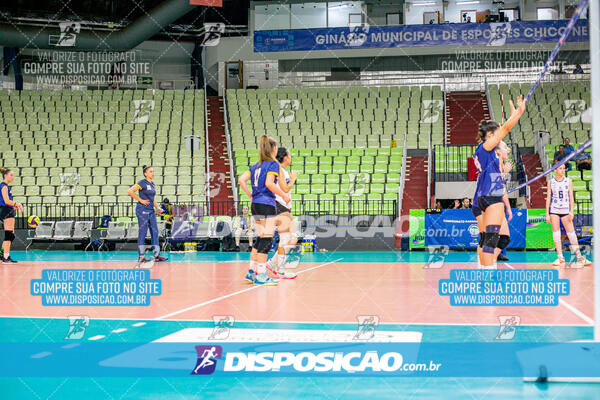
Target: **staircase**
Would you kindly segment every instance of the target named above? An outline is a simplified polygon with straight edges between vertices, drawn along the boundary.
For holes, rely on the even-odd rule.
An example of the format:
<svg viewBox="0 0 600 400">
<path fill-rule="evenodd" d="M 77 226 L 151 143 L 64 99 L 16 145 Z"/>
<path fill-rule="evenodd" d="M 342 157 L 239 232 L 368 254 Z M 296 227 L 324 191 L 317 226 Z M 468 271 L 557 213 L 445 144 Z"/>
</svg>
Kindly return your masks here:
<svg viewBox="0 0 600 400">
<path fill-rule="evenodd" d="M 528 205 L 529 208 L 545 208 L 546 190 L 546 179 L 539 179 L 529 185 L 530 193 L 530 201 Z M 525 155 L 522 155 L 523 165 L 528 179 L 537 176 L 543 172 L 541 161 L 538 154 L 529 154 Z"/>
<path fill-rule="evenodd" d="M 405 183 L 403 195 L 401 215 L 408 215 L 410 209 L 423 209 L 428 207 L 427 190 L 427 175 L 428 161 L 427 157 L 407 157 L 407 163 Z"/>
<path fill-rule="evenodd" d="M 224 118 L 223 99 L 218 96 L 207 96 L 207 103 L 208 146 L 208 157 L 207 162 L 210 170 L 209 183 L 207 190 L 208 201 L 210 202 L 210 215 L 214 216 L 223 215 L 228 215 L 232 216 L 234 211 L 231 206 L 231 202 L 234 200 L 230 173 L 230 166 L 228 157 L 226 136 Z"/>
<path fill-rule="evenodd" d="M 465 91 L 461 92 L 450 92 L 446 93 L 446 98 L 447 134 L 447 143 L 451 145 L 472 145 L 476 144 L 479 123 L 483 119 L 490 119 L 490 116 L 485 91 Z"/>
</svg>

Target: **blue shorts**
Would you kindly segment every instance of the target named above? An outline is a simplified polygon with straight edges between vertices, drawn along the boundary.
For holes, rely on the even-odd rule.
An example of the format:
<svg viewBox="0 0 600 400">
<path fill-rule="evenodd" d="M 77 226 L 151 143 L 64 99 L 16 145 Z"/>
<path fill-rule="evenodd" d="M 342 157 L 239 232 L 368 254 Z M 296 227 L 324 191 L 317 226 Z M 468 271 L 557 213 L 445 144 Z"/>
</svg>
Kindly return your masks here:
<svg viewBox="0 0 600 400">
<path fill-rule="evenodd" d="M 478 202 L 477 206 L 481 211 L 485 212 L 488 207 L 494 204 L 501 203 L 503 202 L 502 196 L 483 196 L 478 198 Z"/>
<path fill-rule="evenodd" d="M 476 218 L 482 215 L 482 212 L 480 208 L 476 206 L 473 206 L 472 209 L 473 214 L 475 217 Z"/>
</svg>

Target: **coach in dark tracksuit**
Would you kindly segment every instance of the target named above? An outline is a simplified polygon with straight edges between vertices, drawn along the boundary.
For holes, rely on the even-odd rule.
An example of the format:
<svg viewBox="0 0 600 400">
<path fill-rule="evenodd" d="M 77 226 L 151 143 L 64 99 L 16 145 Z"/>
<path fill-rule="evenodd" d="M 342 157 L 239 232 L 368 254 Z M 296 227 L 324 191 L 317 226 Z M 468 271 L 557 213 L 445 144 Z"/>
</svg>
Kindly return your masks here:
<svg viewBox="0 0 600 400">
<path fill-rule="evenodd" d="M 138 202 L 136 209 L 136 215 L 138 219 L 139 232 L 138 233 L 138 240 L 139 262 L 146 261 L 144 253 L 145 241 L 146 234 L 149 227 L 154 256 L 155 261 L 164 261 L 168 258 L 160 256 L 158 229 L 156 215 L 162 215 L 162 209 L 155 199 L 156 191 L 153 183 L 154 173 L 153 168 L 149 166 L 143 166 L 143 170 L 144 178 L 130 188 L 128 194 Z"/>
</svg>

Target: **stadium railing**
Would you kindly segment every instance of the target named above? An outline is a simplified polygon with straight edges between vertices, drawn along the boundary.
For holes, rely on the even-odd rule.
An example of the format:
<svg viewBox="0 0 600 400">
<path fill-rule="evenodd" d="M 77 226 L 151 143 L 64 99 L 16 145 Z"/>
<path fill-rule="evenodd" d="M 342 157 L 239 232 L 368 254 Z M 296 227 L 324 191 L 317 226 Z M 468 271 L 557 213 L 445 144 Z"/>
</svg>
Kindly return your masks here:
<svg viewBox="0 0 600 400">
<path fill-rule="evenodd" d="M 513 159 L 515 164 L 514 166 L 515 170 L 514 173 L 516 181 L 516 185 L 522 184 L 528 180 L 527 175 L 524 166 L 521 152 L 519 147 L 517 143 L 513 141 L 512 145 L 512 149 Z M 529 203 L 530 195 L 529 186 L 525 186 L 519 190 L 519 196 L 526 196 Z"/>
<path fill-rule="evenodd" d="M 478 90 L 490 84 L 521 83 L 525 82 L 530 83 L 536 80 L 539 74 L 539 66 L 527 68 L 515 68 L 467 71 L 461 70 L 433 70 L 428 73 L 404 71 L 360 71 L 360 80 L 352 81 L 332 81 L 330 72 L 279 72 L 280 88 L 319 87 L 382 86 L 398 85 L 421 86 L 440 85 L 444 91 L 451 89 L 467 87 L 462 90 Z M 574 74 L 568 74 L 547 74 L 543 82 L 590 81 L 590 73 Z M 589 65 L 584 65 L 585 69 L 589 69 Z"/>
<path fill-rule="evenodd" d="M 92 221 L 96 228 L 101 216 L 110 215 L 113 221 L 120 217 L 134 218 L 136 204 L 132 202 L 119 202 L 115 203 L 81 203 L 25 204 L 26 215 L 38 215 L 42 221 Z M 293 215 L 376 215 L 397 216 L 397 210 L 398 200 L 367 199 L 369 195 L 359 194 L 360 199 L 350 197 L 340 200 L 305 200 L 295 199 L 292 208 Z M 198 219 L 211 216 L 208 211 L 212 209 L 212 216 L 226 216 L 233 217 L 238 215 L 243 205 L 250 205 L 249 201 L 228 201 L 213 201 L 210 209 L 207 201 L 173 205 L 174 220 Z M 27 218 L 24 214 L 16 218 L 16 229 L 23 229 L 27 227 Z"/>
<path fill-rule="evenodd" d="M 208 122 L 208 97 L 206 94 L 204 97 L 204 123 L 205 145 L 205 156 L 206 164 L 205 177 L 206 181 L 205 182 L 205 187 L 208 188 L 210 187 L 210 172 L 209 151 L 209 147 Z M 206 198 L 207 202 L 210 202 L 210 198 L 209 191 L 206 192 Z M 204 93 L 207 94 L 206 80 L 204 80 Z M 208 206 L 210 207 L 210 203 Z"/>
<path fill-rule="evenodd" d="M 448 146 L 438 145 L 433 148 L 433 164 L 435 167 L 435 181 L 444 182 L 455 182 L 468 181 L 468 159 L 472 157 L 476 146 L 466 145 L 454 145 Z M 518 172 L 513 168 L 510 179 L 513 183 L 518 177 Z M 509 156 L 514 163 L 516 155 L 513 148 Z"/>
<path fill-rule="evenodd" d="M 237 181 L 234 169 L 235 162 L 233 156 L 233 149 L 230 130 L 229 125 L 229 115 L 227 105 L 227 96 L 223 96 L 223 107 L 224 115 L 225 133 L 227 144 L 227 156 L 229 161 L 230 171 L 229 170 L 233 192 L 233 197 L 236 202 L 239 200 L 238 195 L 238 188 Z"/>
</svg>

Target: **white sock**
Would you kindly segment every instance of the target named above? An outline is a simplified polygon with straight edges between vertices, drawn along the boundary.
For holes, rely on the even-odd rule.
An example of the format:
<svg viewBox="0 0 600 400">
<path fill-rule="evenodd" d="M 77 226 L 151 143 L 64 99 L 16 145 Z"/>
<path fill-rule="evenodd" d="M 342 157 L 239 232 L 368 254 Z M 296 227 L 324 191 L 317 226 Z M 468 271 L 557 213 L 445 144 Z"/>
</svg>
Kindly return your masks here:
<svg viewBox="0 0 600 400">
<path fill-rule="evenodd" d="M 265 274 L 266 272 L 266 264 L 264 263 L 256 263 L 256 270 L 257 274 Z"/>
<path fill-rule="evenodd" d="M 256 273 L 256 267 L 257 263 L 255 261 L 251 260 L 250 263 L 249 269 L 255 271 Z"/>
<path fill-rule="evenodd" d="M 559 259 L 563 259 L 564 257 L 563 258 L 562 248 L 561 235 L 560 231 L 554 231 L 553 234 L 553 240 L 555 244 L 557 255 Z"/>
<path fill-rule="evenodd" d="M 567 236 L 571 244 L 571 249 L 576 255 L 579 260 L 581 257 L 580 247 L 579 247 L 576 233 L 573 231 L 569 232 L 567 232 Z"/>
<path fill-rule="evenodd" d="M 4 255 L 5 260 L 6 259 L 9 257 L 9 253 L 4 252 L 3 257 Z"/>
</svg>

